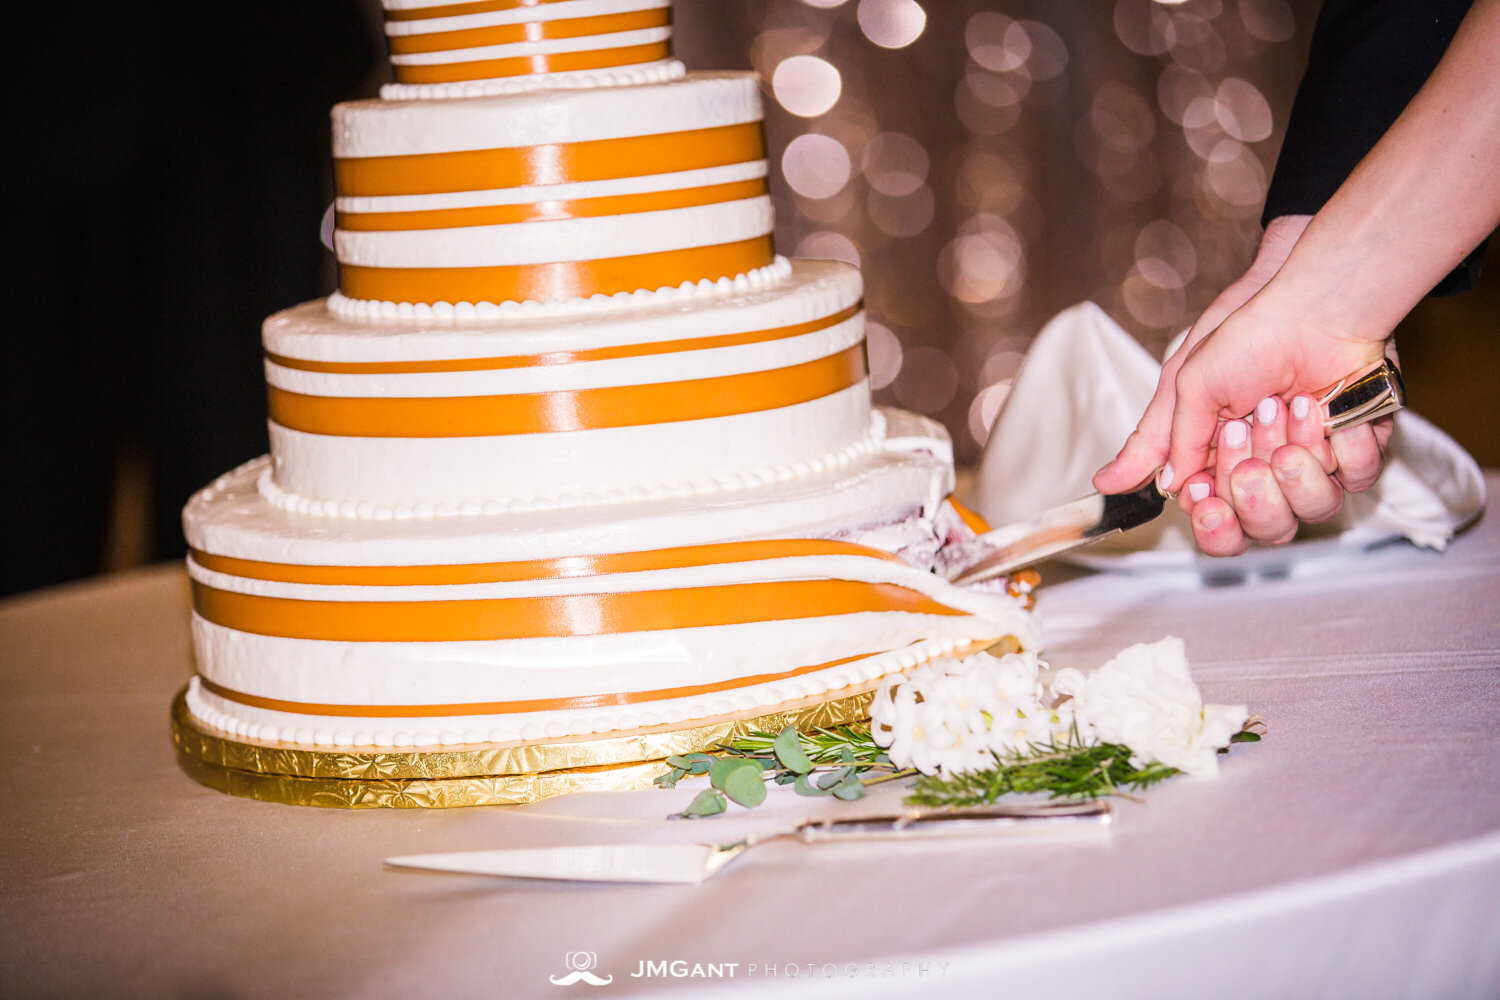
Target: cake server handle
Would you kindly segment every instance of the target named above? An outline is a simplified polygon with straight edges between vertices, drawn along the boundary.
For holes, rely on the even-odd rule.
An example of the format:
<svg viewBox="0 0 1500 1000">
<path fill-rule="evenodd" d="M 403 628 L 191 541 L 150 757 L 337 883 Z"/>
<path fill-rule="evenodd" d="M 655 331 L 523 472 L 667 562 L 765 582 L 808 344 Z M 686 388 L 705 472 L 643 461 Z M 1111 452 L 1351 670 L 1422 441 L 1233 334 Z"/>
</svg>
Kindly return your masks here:
<svg viewBox="0 0 1500 1000">
<path fill-rule="evenodd" d="M 977 807 L 947 810 L 909 811 L 896 814 L 846 818 L 827 818 L 804 821 L 793 832 L 797 839 L 809 844 L 861 840 L 918 840 L 981 837 L 1056 839 L 1095 836 L 1109 832 L 1112 818 L 1110 805 L 1101 799 L 1008 807 L 1004 806 Z"/>
</svg>

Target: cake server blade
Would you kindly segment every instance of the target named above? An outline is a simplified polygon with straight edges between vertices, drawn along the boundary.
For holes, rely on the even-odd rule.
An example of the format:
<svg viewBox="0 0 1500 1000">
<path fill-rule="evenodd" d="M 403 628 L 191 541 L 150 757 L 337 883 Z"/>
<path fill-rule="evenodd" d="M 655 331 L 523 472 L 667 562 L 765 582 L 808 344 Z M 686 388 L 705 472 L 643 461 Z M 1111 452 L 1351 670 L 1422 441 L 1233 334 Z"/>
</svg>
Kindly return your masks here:
<svg viewBox="0 0 1500 1000">
<path fill-rule="evenodd" d="M 1061 840 L 1094 837 L 1109 833 L 1112 815 L 1108 802 L 1050 802 L 1027 806 L 908 812 L 899 814 L 807 820 L 792 827 L 730 844 L 620 844 L 496 850 L 405 856 L 385 859 L 388 866 L 452 873 L 592 882 L 695 884 L 714 876 L 747 849 L 772 840 L 790 838 L 809 844 L 863 840 L 920 840 L 968 838 Z"/>
<path fill-rule="evenodd" d="M 739 852 L 707 844 L 613 844 L 524 849 L 506 849 L 386 858 L 386 865 L 454 873 L 598 882 L 670 883 L 698 883 L 713 874 Z"/>
<path fill-rule="evenodd" d="M 944 548 L 938 553 L 936 571 L 952 583 L 963 585 L 997 577 L 1152 521 L 1163 512 L 1167 496 L 1159 490 L 1154 480 L 1132 492 L 1112 495 L 1095 493 Z M 1320 393 L 1325 435 L 1399 411 L 1405 401 L 1405 387 L 1398 369 L 1390 359 L 1361 375 L 1350 376 Z"/>
</svg>

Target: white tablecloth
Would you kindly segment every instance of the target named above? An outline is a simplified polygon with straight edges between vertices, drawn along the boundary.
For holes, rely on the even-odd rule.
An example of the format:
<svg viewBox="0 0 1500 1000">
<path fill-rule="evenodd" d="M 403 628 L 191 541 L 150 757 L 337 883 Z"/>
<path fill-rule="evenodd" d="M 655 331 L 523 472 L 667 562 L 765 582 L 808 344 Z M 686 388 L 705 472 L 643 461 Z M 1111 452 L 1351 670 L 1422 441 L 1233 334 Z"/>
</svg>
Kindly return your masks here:
<svg viewBox="0 0 1500 1000">
<path fill-rule="evenodd" d="M 1118 805 L 1114 835 L 1098 844 L 765 845 L 704 886 L 591 886 L 385 871 L 380 859 L 397 854 L 612 840 L 729 840 L 818 810 L 859 807 L 778 795 L 758 810 L 690 824 L 664 822 L 696 789 L 576 796 L 518 809 L 344 812 L 235 800 L 196 785 L 176 770 L 167 729 L 168 701 L 190 674 L 184 575 L 171 566 L 0 604 L 0 747 L 7 821 L 0 830 L 0 993 L 22 995 L 361 997 L 635 995 L 999 996 L 1500 997 L 1500 519 L 1488 518 L 1439 554 L 1399 544 L 1366 555 L 1301 562 L 1289 573 L 1209 586 L 1194 574 L 1130 576 L 1051 568 L 1040 601 L 1052 664 L 1093 667 L 1129 642 L 1184 636 L 1197 678 L 1210 701 L 1245 702 L 1271 726 L 1264 743 L 1234 749 L 1216 782 L 1179 779 Z M 551 985 L 578 951 L 595 953 L 606 987 Z M 634 977 L 642 963 L 677 960 L 722 978 Z"/>
</svg>

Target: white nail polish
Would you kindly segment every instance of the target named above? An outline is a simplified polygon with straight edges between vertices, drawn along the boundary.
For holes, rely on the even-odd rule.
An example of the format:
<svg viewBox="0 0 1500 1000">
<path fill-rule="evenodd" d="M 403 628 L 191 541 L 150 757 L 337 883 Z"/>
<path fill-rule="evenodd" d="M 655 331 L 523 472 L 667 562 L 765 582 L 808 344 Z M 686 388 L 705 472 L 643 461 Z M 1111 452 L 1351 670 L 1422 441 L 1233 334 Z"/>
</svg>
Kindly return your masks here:
<svg viewBox="0 0 1500 1000">
<path fill-rule="evenodd" d="M 1202 482 L 1198 482 L 1188 485 L 1188 492 L 1190 497 L 1194 503 L 1200 502 L 1204 500 L 1209 496 L 1210 490 L 1209 484 Z"/>
<path fill-rule="evenodd" d="M 1278 410 L 1277 399 L 1273 397 L 1267 397 L 1258 404 L 1255 411 L 1256 421 L 1263 426 L 1273 423 L 1276 418 Z"/>
<path fill-rule="evenodd" d="M 1159 489 L 1165 491 L 1170 490 L 1173 483 L 1175 473 L 1171 464 L 1167 463 L 1163 467 L 1158 475 L 1157 484 Z"/>
<path fill-rule="evenodd" d="M 1305 420 L 1309 416 L 1311 400 L 1305 396 L 1297 396 L 1292 401 L 1291 408 L 1293 417 L 1297 420 Z"/>
<path fill-rule="evenodd" d="M 1248 439 L 1248 426 L 1243 420 L 1233 420 L 1225 424 L 1223 431 L 1223 443 L 1230 448 L 1238 448 L 1243 447 Z"/>
</svg>

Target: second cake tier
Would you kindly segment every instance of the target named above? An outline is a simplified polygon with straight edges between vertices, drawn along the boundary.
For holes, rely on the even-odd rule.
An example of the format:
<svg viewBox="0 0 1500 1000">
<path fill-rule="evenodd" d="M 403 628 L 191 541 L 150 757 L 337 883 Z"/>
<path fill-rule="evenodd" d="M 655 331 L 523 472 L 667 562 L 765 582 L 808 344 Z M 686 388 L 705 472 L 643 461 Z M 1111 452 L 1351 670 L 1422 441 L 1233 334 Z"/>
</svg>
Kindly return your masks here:
<svg viewBox="0 0 1500 1000">
<path fill-rule="evenodd" d="M 338 318 L 315 301 L 273 316 L 265 324 L 273 473 L 267 485 L 269 500 L 298 513 L 381 519 L 487 513 L 707 494 L 789 479 L 848 461 L 870 449 L 870 396 L 863 352 L 864 324 L 859 273 L 838 262 L 783 263 L 783 278 L 754 287 L 752 282 L 578 312 L 528 313 L 475 325 L 408 321 L 358 323 Z"/>
</svg>

